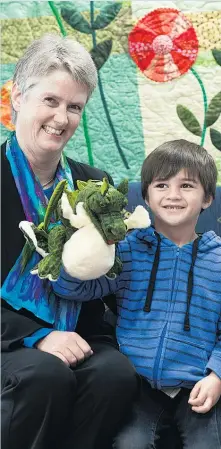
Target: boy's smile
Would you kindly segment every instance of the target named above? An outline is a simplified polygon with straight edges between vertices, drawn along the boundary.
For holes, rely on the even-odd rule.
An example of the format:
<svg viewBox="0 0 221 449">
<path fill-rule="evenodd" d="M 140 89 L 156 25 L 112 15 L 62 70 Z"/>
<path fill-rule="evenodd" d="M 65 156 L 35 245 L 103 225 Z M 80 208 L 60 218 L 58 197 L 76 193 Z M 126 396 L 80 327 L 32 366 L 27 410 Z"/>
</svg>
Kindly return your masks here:
<svg viewBox="0 0 221 449">
<path fill-rule="evenodd" d="M 148 204 L 154 214 L 156 230 L 166 235 L 168 234 L 167 230 L 170 229 L 186 231 L 188 229 L 191 235 L 193 234 L 197 220 L 201 210 L 207 208 L 211 203 L 212 199 L 210 198 L 206 200 L 204 190 L 199 178 L 190 177 L 184 168 L 173 177 L 166 180 L 154 179 L 148 188 Z"/>
</svg>

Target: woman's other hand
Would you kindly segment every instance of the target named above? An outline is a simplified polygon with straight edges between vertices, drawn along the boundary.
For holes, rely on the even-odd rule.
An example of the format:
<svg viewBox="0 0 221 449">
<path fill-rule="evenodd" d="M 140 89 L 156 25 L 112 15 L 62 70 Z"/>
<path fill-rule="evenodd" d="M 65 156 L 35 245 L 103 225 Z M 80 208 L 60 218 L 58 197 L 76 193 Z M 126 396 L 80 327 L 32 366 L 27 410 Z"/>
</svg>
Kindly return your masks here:
<svg viewBox="0 0 221 449">
<path fill-rule="evenodd" d="M 47 352 L 61 359 L 66 365 L 74 367 L 79 363 L 90 357 L 94 353 L 89 345 L 81 336 L 74 332 L 58 331 L 53 331 L 42 339 L 36 344 L 37 349 L 42 351 Z"/>
</svg>

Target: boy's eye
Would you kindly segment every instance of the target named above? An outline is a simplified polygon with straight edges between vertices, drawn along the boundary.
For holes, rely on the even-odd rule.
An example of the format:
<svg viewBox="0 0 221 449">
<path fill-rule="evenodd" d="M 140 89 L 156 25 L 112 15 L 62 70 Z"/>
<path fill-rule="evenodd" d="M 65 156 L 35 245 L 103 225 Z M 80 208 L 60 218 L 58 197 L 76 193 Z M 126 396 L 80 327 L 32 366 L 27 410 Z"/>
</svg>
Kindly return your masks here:
<svg viewBox="0 0 221 449">
<path fill-rule="evenodd" d="M 163 189 L 167 187 L 168 186 L 164 183 L 160 183 L 155 186 L 157 188 Z"/>
<path fill-rule="evenodd" d="M 184 185 L 183 183 L 181 187 L 185 189 L 188 188 L 193 188 L 193 185 L 188 183 L 184 183 Z"/>
</svg>

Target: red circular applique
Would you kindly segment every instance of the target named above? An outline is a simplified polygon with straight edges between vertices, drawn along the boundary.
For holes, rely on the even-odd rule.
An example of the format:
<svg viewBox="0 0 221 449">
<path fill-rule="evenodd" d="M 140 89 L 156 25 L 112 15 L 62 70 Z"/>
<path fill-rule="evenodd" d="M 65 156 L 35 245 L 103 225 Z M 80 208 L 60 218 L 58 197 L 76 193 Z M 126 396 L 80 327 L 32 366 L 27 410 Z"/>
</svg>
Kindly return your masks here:
<svg viewBox="0 0 221 449">
<path fill-rule="evenodd" d="M 7 81 L 1 89 L 0 98 L 1 96 L 0 116 L 0 122 L 7 128 L 11 131 L 15 129 L 15 127 L 12 122 L 11 119 L 11 105 L 10 98 L 12 85 L 12 81 L 10 80 L 11 81 Z"/>
<path fill-rule="evenodd" d="M 183 13 L 175 9 L 167 8 L 159 8 L 149 13 L 141 19 L 133 29 L 129 35 L 129 52 L 132 58 L 146 77 L 154 81 L 161 82 L 165 82 L 178 77 L 188 71 L 195 61 L 198 53 L 198 41 L 196 33 L 191 23 Z"/>
</svg>

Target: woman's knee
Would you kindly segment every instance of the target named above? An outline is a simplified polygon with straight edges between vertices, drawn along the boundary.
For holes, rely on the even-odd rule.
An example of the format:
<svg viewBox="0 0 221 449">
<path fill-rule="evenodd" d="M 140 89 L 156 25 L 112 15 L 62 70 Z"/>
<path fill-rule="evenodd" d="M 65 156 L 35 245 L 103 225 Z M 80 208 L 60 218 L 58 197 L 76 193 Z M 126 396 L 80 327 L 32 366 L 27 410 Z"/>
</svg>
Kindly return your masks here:
<svg viewBox="0 0 221 449">
<path fill-rule="evenodd" d="M 76 379 L 73 371 L 68 367 L 57 357 L 44 352 L 36 352 L 36 356 L 33 360 L 31 365 L 27 365 L 23 376 L 21 376 L 20 382 L 23 387 L 28 389 L 32 398 L 34 397 L 39 398 L 39 394 L 47 400 L 52 397 L 59 401 L 59 396 L 64 395 L 74 396 L 76 391 Z"/>
<path fill-rule="evenodd" d="M 108 376 L 108 381 L 112 387 L 112 388 L 117 390 L 121 395 L 126 392 L 127 397 L 136 398 L 138 393 L 139 385 L 139 379 L 135 369 L 129 361 L 124 355 L 117 351 L 117 355 L 114 356 L 110 364 Z"/>
<path fill-rule="evenodd" d="M 101 352 L 94 355 L 94 368 L 93 366 L 94 375 L 93 376 L 95 385 L 97 383 L 99 389 L 101 390 L 104 385 L 104 388 L 108 387 L 107 389 L 108 395 L 118 394 L 122 396 L 123 393 L 126 392 L 129 398 L 135 396 L 138 390 L 138 377 L 134 368 L 126 357 L 122 354 L 116 349 L 111 347 L 106 351 Z"/>
</svg>

